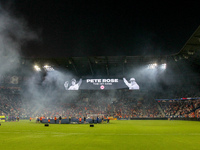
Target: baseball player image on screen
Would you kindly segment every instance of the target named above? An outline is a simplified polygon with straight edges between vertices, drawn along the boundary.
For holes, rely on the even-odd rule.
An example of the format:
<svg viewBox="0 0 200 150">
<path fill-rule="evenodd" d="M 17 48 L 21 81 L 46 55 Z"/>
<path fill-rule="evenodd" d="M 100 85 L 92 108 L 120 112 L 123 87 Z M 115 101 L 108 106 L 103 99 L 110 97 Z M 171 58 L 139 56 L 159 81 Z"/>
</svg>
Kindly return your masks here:
<svg viewBox="0 0 200 150">
<path fill-rule="evenodd" d="M 79 90 L 79 88 L 82 82 L 82 79 L 80 79 L 78 83 L 76 83 L 76 79 L 73 78 L 71 81 L 71 86 L 67 89 L 70 90 Z"/>
<path fill-rule="evenodd" d="M 139 89 L 139 85 L 136 83 L 135 78 L 130 78 L 130 84 L 124 77 L 123 79 L 124 83 L 129 87 L 129 90 L 138 90 Z"/>
</svg>

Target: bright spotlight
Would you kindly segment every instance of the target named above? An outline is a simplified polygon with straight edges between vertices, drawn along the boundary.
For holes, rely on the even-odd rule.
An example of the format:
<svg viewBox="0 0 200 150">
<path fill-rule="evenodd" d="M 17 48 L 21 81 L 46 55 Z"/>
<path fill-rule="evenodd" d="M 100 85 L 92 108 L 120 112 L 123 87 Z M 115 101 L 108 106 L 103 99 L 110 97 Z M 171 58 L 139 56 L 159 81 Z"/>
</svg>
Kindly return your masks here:
<svg viewBox="0 0 200 150">
<path fill-rule="evenodd" d="M 54 71 L 53 67 L 46 65 L 43 67 L 46 71 Z"/>
<path fill-rule="evenodd" d="M 157 65 L 155 62 L 154 64 L 150 64 L 148 65 L 148 69 L 154 69 L 158 66 Z"/>
<path fill-rule="evenodd" d="M 47 68 L 51 66 L 45 65 L 44 68 Z"/>
<path fill-rule="evenodd" d="M 37 71 L 41 71 L 40 67 L 36 65 L 35 64 L 34 69 Z"/>
<path fill-rule="evenodd" d="M 166 64 L 162 64 L 161 67 L 161 69 L 166 69 Z"/>
</svg>

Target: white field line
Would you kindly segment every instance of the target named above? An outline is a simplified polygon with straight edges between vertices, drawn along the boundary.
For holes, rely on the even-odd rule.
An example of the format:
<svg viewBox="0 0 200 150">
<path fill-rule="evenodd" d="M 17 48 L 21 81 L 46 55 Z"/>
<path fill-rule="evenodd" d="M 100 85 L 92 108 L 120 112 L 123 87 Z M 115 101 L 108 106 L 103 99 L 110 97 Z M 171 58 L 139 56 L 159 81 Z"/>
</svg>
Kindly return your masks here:
<svg viewBox="0 0 200 150">
<path fill-rule="evenodd" d="M 200 133 L 189 133 L 183 134 L 185 133 L 179 133 L 165 134 L 161 134 L 151 133 L 153 134 L 149 133 L 150 134 L 146 133 L 148 134 L 143 133 L 139 134 L 141 133 L 133 133 L 127 134 L 129 133 L 125 134 L 127 133 L 122 134 L 124 133 L 98 133 L 100 134 L 96 133 L 70 133 L 54 132 L 47 132 L 51 135 L 95 135 L 99 136 L 97 135 L 102 136 L 117 136 L 115 135 L 119 136 L 117 135 L 122 136 L 149 136 L 147 135 L 152 136 L 152 135 L 155 136 L 172 135 L 174 136 L 175 135 L 191 135 L 191 136 L 195 135 L 200 136 Z M 0 131 L 0 134 L 4 134 L 2 133 L 6 134 L 8 133 L 11 134 L 20 134 L 24 132 L 17 132 L 13 131 L 13 132 Z M 42 132 L 37 132 L 35 133 L 31 132 L 32 134 L 33 136 L 33 134 L 38 135 L 38 134 L 43 135 L 43 134 L 46 135 L 46 133 Z M 31 133 L 29 132 L 25 132 L 29 134 Z"/>
</svg>

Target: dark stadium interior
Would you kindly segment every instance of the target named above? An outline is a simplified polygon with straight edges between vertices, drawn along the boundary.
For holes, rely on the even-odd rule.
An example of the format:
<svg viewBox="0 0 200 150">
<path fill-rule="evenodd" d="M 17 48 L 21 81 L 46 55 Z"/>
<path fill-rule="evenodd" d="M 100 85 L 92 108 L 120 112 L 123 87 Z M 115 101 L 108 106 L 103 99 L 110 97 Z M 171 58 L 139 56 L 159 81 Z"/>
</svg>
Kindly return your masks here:
<svg viewBox="0 0 200 150">
<path fill-rule="evenodd" d="M 38 0 L 0 0 L 0 149 L 5 150 L 29 150 L 41 149 L 56 150 L 77 149 L 116 150 L 127 149 L 146 150 L 151 149 L 156 150 L 199 149 L 200 131 L 200 32 L 199 1 L 145 1 L 85 0 L 50 1 Z"/>
<path fill-rule="evenodd" d="M 191 36 L 189 30 L 185 31 L 183 39 L 187 37 L 186 41 L 178 41 L 172 39 L 174 46 L 161 43 L 171 35 L 160 33 L 155 37 L 150 33 L 146 33 L 158 23 L 158 21 L 150 25 L 151 20 L 148 20 L 148 14 L 145 18 L 149 24 L 148 29 L 145 28 L 146 24 L 143 21 L 140 29 L 140 24 L 132 28 L 134 21 L 128 21 L 127 14 L 132 13 L 131 9 L 128 9 L 120 23 L 114 18 L 119 15 L 115 15 L 105 16 L 109 11 L 106 6 L 105 15 L 99 8 L 99 20 L 96 20 L 96 16 L 90 14 L 87 22 L 82 17 L 88 14 L 84 11 L 83 15 L 74 13 L 72 18 L 68 19 L 74 23 L 69 25 L 68 22 L 63 21 L 64 26 L 59 28 L 71 27 L 73 30 L 65 30 L 68 34 L 61 34 L 62 30 L 54 30 L 60 26 L 53 26 L 54 21 L 58 21 L 57 16 L 53 16 L 53 20 L 49 20 L 42 22 L 44 15 L 29 13 L 29 8 L 22 4 L 16 2 L 17 8 L 21 8 L 15 16 L 0 7 L 0 96 L 0 115 L 7 116 L 10 121 L 17 116 L 21 118 L 40 117 L 51 118 L 60 116 L 68 118 L 70 116 L 75 118 L 100 114 L 105 117 L 111 117 L 119 119 L 142 118 L 165 118 L 169 117 L 176 118 L 192 118 L 199 117 L 200 109 L 200 72 L 199 68 L 200 64 L 200 25 Z M 119 83 L 124 81 L 122 88 L 107 90 L 104 86 L 99 88 L 99 90 L 83 89 L 75 91 L 67 91 L 64 85 L 69 78 L 71 82 L 74 78 L 76 82 L 85 83 L 87 79 L 116 79 Z M 140 90 L 129 90 L 128 87 L 124 88 L 125 84 L 124 78 L 137 81 Z M 40 24 L 40 23 L 45 27 L 43 36 L 38 32 L 32 31 L 31 28 Z M 23 19 L 16 19 L 20 12 L 28 12 L 24 16 L 31 24 L 29 29 Z M 105 17 L 105 27 L 97 23 Z M 183 21 L 179 25 L 178 30 L 184 33 L 184 27 L 179 27 Z M 131 36 L 133 36 L 135 45 L 131 46 Z M 38 21 L 29 20 L 28 14 Z M 44 65 L 52 67 L 50 72 Z M 122 27 L 123 19 L 127 26 Z M 148 68 L 151 63 L 156 66 L 150 66 L 156 68 Z M 186 43 L 181 48 L 177 50 L 180 46 L 184 42 Z M 89 18 L 95 18 L 93 24 Z M 33 8 L 36 9 L 38 5 L 33 4 Z M 96 25 L 101 29 L 95 31 Z M 110 31 L 103 34 L 104 30 L 112 30 Z M 80 20 L 72 20 L 78 16 Z M 54 13 L 59 10 L 56 9 L 50 13 Z M 163 41 L 159 38 L 165 35 Z M 189 22 L 185 27 L 190 28 Z M 70 12 L 77 9 L 75 6 Z M 43 9 L 40 13 L 46 14 Z M 156 27 L 160 32 L 162 28 Z M 182 35 L 177 35 L 177 30 L 175 38 Z M 153 43 L 158 40 L 158 45 Z M 145 14 L 141 14 L 136 20 Z M 120 26 L 114 26 L 118 22 Z M 125 30 L 117 30 L 121 27 Z M 107 21 L 112 23 L 108 26 Z M 42 41 L 40 36 L 45 37 Z M 61 40 L 60 39 L 69 39 L 67 41 Z M 175 28 L 172 30 L 175 35 Z M 53 24 L 49 27 L 49 22 Z M 167 28 L 163 22 L 163 27 Z M 107 37 L 107 41 L 102 40 Z M 45 4 L 42 1 L 40 5 Z M 86 37 L 87 33 L 91 35 Z M 9 8 L 13 8 L 12 4 Z M 79 8 L 83 8 L 79 4 Z M 133 35 L 130 33 L 138 33 Z M 163 51 L 159 49 L 163 47 Z"/>
<path fill-rule="evenodd" d="M 118 118 L 122 117 L 134 117 L 138 118 L 149 117 L 166 117 L 170 115 L 176 117 L 194 116 L 194 111 L 200 107 L 199 94 L 200 85 L 199 84 L 199 51 L 200 45 L 198 40 L 193 40 L 200 36 L 200 29 L 199 27 L 186 43 L 182 49 L 176 54 L 164 56 L 121 56 L 81 57 L 53 58 L 30 58 L 24 57 L 20 58 L 18 69 L 11 73 L 10 72 L 1 77 L 1 113 L 11 115 L 19 115 L 23 118 L 37 116 L 41 116 L 49 117 L 60 114 L 64 117 L 74 116 L 75 117 L 83 116 L 91 114 L 101 114 L 113 116 Z M 36 72 L 33 67 L 34 64 L 41 66 L 49 64 L 57 71 L 63 74 L 58 77 L 69 76 L 73 76 L 84 79 L 89 78 L 107 77 L 108 78 L 129 78 L 134 76 L 141 88 L 139 91 L 130 91 L 126 89 L 116 90 L 109 90 L 101 91 L 97 90 L 69 91 L 64 91 L 63 82 L 58 78 L 51 78 L 50 74 L 54 72 L 46 72 L 43 68 L 41 72 Z M 151 70 L 147 69 L 147 65 L 155 62 L 158 64 L 166 63 L 167 67 L 166 70 L 159 69 L 155 70 Z M 14 75 L 18 77 L 17 83 L 11 82 Z M 162 100 L 156 101 L 156 99 L 170 99 L 168 100 Z M 192 98 L 190 99 L 180 99 L 182 98 Z"/>
</svg>

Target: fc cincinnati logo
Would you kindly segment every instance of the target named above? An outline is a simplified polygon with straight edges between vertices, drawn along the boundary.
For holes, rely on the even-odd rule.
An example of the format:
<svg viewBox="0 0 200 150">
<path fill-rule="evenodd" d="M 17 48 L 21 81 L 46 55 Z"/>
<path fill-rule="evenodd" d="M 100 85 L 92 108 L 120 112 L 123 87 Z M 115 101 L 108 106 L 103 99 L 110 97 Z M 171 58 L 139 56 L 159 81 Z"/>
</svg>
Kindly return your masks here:
<svg viewBox="0 0 200 150">
<path fill-rule="evenodd" d="M 102 89 L 106 88 L 102 85 L 100 87 L 100 89 L 104 90 Z"/>
</svg>

